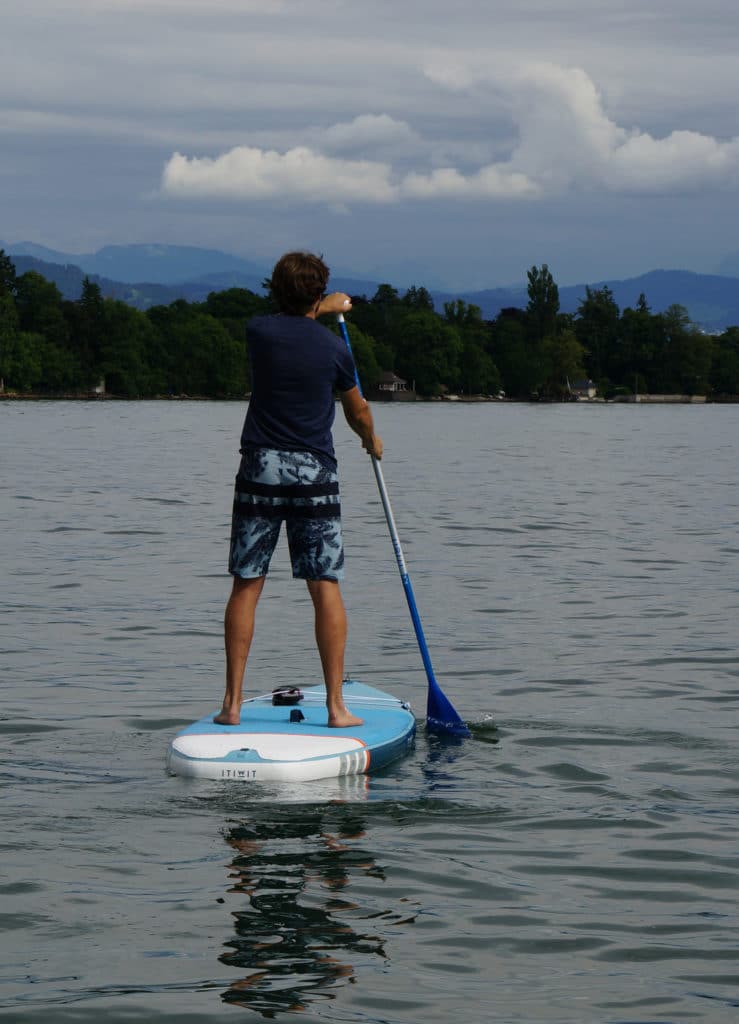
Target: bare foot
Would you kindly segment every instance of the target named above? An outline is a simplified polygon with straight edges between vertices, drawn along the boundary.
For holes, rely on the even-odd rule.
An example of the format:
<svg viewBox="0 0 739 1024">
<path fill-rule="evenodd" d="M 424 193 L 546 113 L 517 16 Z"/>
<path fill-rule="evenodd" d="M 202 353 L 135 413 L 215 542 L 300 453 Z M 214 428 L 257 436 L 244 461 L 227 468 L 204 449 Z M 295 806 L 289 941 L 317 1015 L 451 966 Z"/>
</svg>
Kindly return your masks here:
<svg viewBox="0 0 739 1024">
<path fill-rule="evenodd" d="M 346 708 L 335 713 L 329 713 L 328 718 L 328 726 L 335 728 L 346 728 L 360 726 L 363 724 L 363 719 L 355 716 Z"/>
<path fill-rule="evenodd" d="M 233 712 L 224 710 L 223 710 L 213 718 L 214 723 L 224 725 L 235 726 L 240 724 L 240 708 Z"/>
</svg>

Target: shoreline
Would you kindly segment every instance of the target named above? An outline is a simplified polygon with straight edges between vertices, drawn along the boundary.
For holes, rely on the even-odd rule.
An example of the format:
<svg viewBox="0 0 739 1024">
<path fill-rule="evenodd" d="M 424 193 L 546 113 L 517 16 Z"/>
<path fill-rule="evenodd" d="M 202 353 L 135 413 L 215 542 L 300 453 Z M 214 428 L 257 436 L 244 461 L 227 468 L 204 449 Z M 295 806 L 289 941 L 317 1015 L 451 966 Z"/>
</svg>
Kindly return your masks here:
<svg viewBox="0 0 739 1024">
<path fill-rule="evenodd" d="M 710 396 L 698 395 L 645 395 L 618 396 L 614 398 L 574 399 L 555 400 L 545 399 L 518 399 L 481 396 L 464 396 L 419 398 L 401 403 L 374 398 L 369 399 L 373 405 L 396 404 L 410 405 L 421 404 L 446 404 L 450 405 L 469 404 L 581 405 L 715 405 L 739 403 L 739 395 Z M 191 395 L 159 395 L 143 397 L 91 394 L 32 394 L 0 393 L 0 402 L 84 402 L 89 403 L 112 402 L 248 402 L 249 395 L 233 397 L 218 397 Z"/>
</svg>

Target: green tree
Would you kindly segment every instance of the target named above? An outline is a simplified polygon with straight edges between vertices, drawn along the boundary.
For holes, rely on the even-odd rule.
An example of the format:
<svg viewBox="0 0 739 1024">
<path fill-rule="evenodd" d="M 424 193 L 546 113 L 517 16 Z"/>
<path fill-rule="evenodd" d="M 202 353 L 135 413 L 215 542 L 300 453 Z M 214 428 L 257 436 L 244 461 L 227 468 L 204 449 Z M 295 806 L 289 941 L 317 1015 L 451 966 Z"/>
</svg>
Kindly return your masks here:
<svg viewBox="0 0 739 1024">
<path fill-rule="evenodd" d="M 485 334 L 486 330 L 480 307 L 460 299 L 444 302 L 444 318 L 446 322 L 459 328 L 476 331 L 481 335 Z"/>
<path fill-rule="evenodd" d="M 149 318 L 159 332 L 165 357 L 161 369 L 166 391 L 170 393 L 215 397 L 242 396 L 246 390 L 246 368 L 243 348 L 216 318 L 206 313 L 198 305 L 192 306 L 183 300 L 178 300 L 167 307 L 154 307 L 148 311 Z"/>
<path fill-rule="evenodd" d="M 534 340 L 539 341 L 556 333 L 558 315 L 560 308 L 559 291 L 547 264 L 543 264 L 540 268 L 533 265 L 527 273 L 528 283 L 528 300 L 527 311 L 529 327 Z"/>
<path fill-rule="evenodd" d="M 361 387 L 363 394 L 367 395 L 377 386 L 382 370 L 377 358 L 374 340 L 369 336 L 365 334 L 353 323 L 347 323 L 347 328 L 349 335 L 352 352 Z"/>
<path fill-rule="evenodd" d="M 2 391 L 5 385 L 11 386 L 10 366 L 15 343 L 19 328 L 19 319 L 13 298 L 9 291 L 0 292 L 0 391 Z"/>
<path fill-rule="evenodd" d="M 373 339 L 375 356 L 379 367 L 381 371 L 394 371 L 396 358 L 395 350 L 389 342 Z"/>
<path fill-rule="evenodd" d="M 396 361 L 397 373 L 409 381 L 414 381 L 418 394 L 430 396 L 440 394 L 444 387 L 452 388 L 457 386 L 459 379 L 459 362 L 462 346 L 458 330 L 443 322 L 439 316 L 429 310 L 410 310 L 400 318 L 398 326 L 400 339 L 396 351 Z"/>
<path fill-rule="evenodd" d="M 22 330 L 39 333 L 49 341 L 65 348 L 69 339 L 69 330 L 62 309 L 62 296 L 55 284 L 46 280 L 42 275 L 34 271 L 28 271 L 17 280 L 17 289 L 16 302 Z"/>
<path fill-rule="evenodd" d="M 396 306 L 400 303 L 399 294 L 396 288 L 389 284 L 386 283 L 378 285 L 375 294 L 370 301 L 375 305 L 383 307 L 389 307 Z"/>
<path fill-rule="evenodd" d="M 712 368 L 717 348 L 715 338 L 696 327 L 688 334 L 680 368 L 682 388 L 683 393 L 693 395 L 707 395 L 711 389 Z"/>
<path fill-rule="evenodd" d="M 16 294 L 17 282 L 16 269 L 14 264 L 10 258 L 3 249 L 0 249 L 0 297 L 8 295 L 13 296 Z"/>
<path fill-rule="evenodd" d="M 118 300 L 106 299 L 104 305 L 104 331 L 99 372 L 104 378 L 107 393 L 130 398 L 149 397 L 165 390 L 161 361 L 160 339 L 157 330 L 146 314 Z"/>
<path fill-rule="evenodd" d="M 39 386 L 40 391 L 50 394 L 68 392 L 75 392 L 79 390 L 81 378 L 79 365 L 72 352 L 67 349 L 50 342 L 46 338 L 41 348 L 42 374 Z"/>
<path fill-rule="evenodd" d="M 699 328 L 690 321 L 689 314 L 684 306 L 673 304 L 662 314 L 668 353 L 667 363 L 674 391 L 685 394 L 706 394 L 710 386 L 711 365 L 713 360 L 714 342 L 712 337 L 703 333 Z"/>
<path fill-rule="evenodd" d="M 59 394 L 77 390 L 79 385 L 79 368 L 70 352 L 48 340 L 44 336 L 34 332 L 20 331 L 16 336 L 11 353 L 11 364 L 9 376 L 13 389 L 23 391 L 33 391 L 45 394 Z"/>
<path fill-rule="evenodd" d="M 65 311 L 65 305 L 57 286 L 34 271 L 29 271 L 17 279 L 16 302 L 21 332 L 32 337 L 26 344 L 32 346 L 36 357 L 40 358 L 42 368 L 38 386 L 41 391 L 52 393 L 79 389 L 85 385 L 85 375 L 79 361 L 70 345 L 70 330 Z"/>
<path fill-rule="evenodd" d="M 44 349 L 48 345 L 41 335 L 17 331 L 12 336 L 8 336 L 2 344 L 3 352 L 3 365 L 1 374 L 9 391 L 30 392 L 36 390 L 41 382 L 44 369 L 43 363 Z"/>
<path fill-rule="evenodd" d="M 351 322 L 364 333 L 372 337 L 378 345 L 390 346 L 393 352 L 391 364 L 395 357 L 395 343 L 398 337 L 397 326 L 398 317 L 405 309 L 401 303 L 397 290 L 388 284 L 381 284 L 377 289 L 374 296 L 369 300 L 362 296 L 352 296 L 353 307 L 350 316 Z"/>
<path fill-rule="evenodd" d="M 539 389 L 543 381 L 541 363 L 537 347 L 529 335 L 526 313 L 522 310 L 512 308 L 501 310 L 493 327 L 491 349 L 492 357 L 501 374 L 503 388 L 508 396 L 518 398 L 527 398 Z"/>
<path fill-rule="evenodd" d="M 618 383 L 636 392 L 643 392 L 653 390 L 651 382 L 653 376 L 657 351 L 660 343 L 660 331 L 642 292 L 634 310 L 628 307 L 622 312 L 619 329 L 621 342 L 621 362 L 618 373 L 614 375 Z"/>
<path fill-rule="evenodd" d="M 63 375 L 55 374 L 54 362 L 58 352 L 41 334 L 32 334 L 28 331 L 18 331 L 9 346 L 8 359 L 8 380 L 13 391 L 37 391 L 43 382 L 53 390 L 63 390 Z"/>
<path fill-rule="evenodd" d="M 246 289 L 233 288 L 220 292 L 210 293 L 202 308 L 204 312 L 214 317 L 229 333 L 234 345 L 233 356 L 241 368 L 233 380 L 243 381 L 243 393 L 249 390 L 251 386 L 250 371 L 247 351 L 245 327 L 248 322 L 253 316 L 267 314 L 270 310 L 269 300 Z"/>
<path fill-rule="evenodd" d="M 583 346 L 578 341 L 574 331 L 568 330 L 544 339 L 541 346 L 541 356 L 543 367 L 543 377 L 542 392 L 548 397 L 561 400 L 569 394 L 571 385 L 584 376 L 583 362 L 585 353 Z"/>
<path fill-rule="evenodd" d="M 106 337 L 107 323 L 104 298 L 99 286 L 86 276 L 83 281 L 81 298 L 75 303 L 64 303 L 62 307 L 68 327 L 69 339 L 68 343 L 80 366 L 85 387 L 89 387 L 97 383 L 103 371 L 101 366 L 102 354 L 106 346 Z"/>
<path fill-rule="evenodd" d="M 434 305 L 432 297 L 426 288 L 422 287 L 411 286 L 404 295 L 401 301 L 402 305 L 415 309 L 429 310 L 434 311 Z"/>
<path fill-rule="evenodd" d="M 716 341 L 716 349 L 712 365 L 710 382 L 712 392 L 718 395 L 726 395 L 739 396 L 739 326 L 731 326 Z"/>
<path fill-rule="evenodd" d="M 588 353 L 587 368 L 591 377 L 599 382 L 607 375 L 617 374 L 623 370 L 623 362 L 618 351 L 620 313 L 612 292 L 608 286 L 599 289 L 586 287 L 586 295 L 579 305 L 575 327 L 578 339 Z"/>
<path fill-rule="evenodd" d="M 268 314 L 270 307 L 269 300 L 247 289 L 239 288 L 232 288 L 219 292 L 210 292 L 202 307 L 203 311 L 219 320 L 229 331 L 233 337 L 243 339 L 245 334 L 245 325 L 253 316 Z"/>
<path fill-rule="evenodd" d="M 702 334 L 696 326 L 691 323 L 687 309 L 679 304 L 673 304 L 655 318 L 659 341 L 652 382 L 655 391 L 665 393 L 705 393 L 710 385 L 710 371 L 713 354 L 713 343 L 711 338 Z"/>
<path fill-rule="evenodd" d="M 483 321 L 480 307 L 458 299 L 444 304 L 444 321 L 458 329 L 462 345 L 459 364 L 461 388 L 468 394 L 486 394 L 497 393 L 501 387 L 500 373 L 489 351 L 491 340 L 490 325 Z"/>
<path fill-rule="evenodd" d="M 478 341 L 470 337 L 464 337 L 462 343 L 462 349 L 460 357 L 460 376 L 462 383 L 462 388 L 468 395 L 481 394 L 485 395 L 496 394 L 501 390 L 501 379 L 499 371 L 492 358 Z"/>
</svg>

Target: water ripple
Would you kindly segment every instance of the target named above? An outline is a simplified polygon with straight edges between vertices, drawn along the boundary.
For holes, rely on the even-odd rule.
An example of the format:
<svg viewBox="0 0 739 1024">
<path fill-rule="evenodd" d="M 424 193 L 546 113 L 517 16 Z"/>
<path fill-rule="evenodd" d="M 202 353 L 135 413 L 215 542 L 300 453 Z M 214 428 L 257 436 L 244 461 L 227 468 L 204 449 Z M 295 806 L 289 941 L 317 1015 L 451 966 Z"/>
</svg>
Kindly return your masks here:
<svg viewBox="0 0 739 1024">
<path fill-rule="evenodd" d="M 290 786 L 228 786 L 169 777 L 162 761 L 171 734 L 220 700 L 228 515 L 242 409 L 238 404 L 166 403 L 46 403 L 3 421 L 3 472 L 12 483 L 0 500 L 2 559 L 7 586 L 0 602 L 4 691 L 1 716 L 3 820 L 0 924 L 9 934 L 0 971 L 0 1014 L 20 1024 L 193 1024 L 299 1016 L 308 1024 L 446 1024 L 463 1014 L 469 1021 L 672 1023 L 726 1021 L 736 1014 L 739 756 L 735 711 L 739 698 L 735 451 L 739 410 L 432 405 L 378 408 L 387 454 L 383 464 L 437 676 L 471 727 L 472 738 L 451 744 L 424 732 L 426 682 L 374 483 L 349 431 L 337 424 L 347 547 L 348 667 L 365 679 L 408 698 L 420 719 L 417 746 L 408 758 L 374 775 Z M 247 679 L 249 693 L 320 676 L 305 588 L 292 585 L 288 556 L 280 549 L 265 592 Z M 52 502 L 35 489 L 52 464 L 57 492 Z"/>
</svg>

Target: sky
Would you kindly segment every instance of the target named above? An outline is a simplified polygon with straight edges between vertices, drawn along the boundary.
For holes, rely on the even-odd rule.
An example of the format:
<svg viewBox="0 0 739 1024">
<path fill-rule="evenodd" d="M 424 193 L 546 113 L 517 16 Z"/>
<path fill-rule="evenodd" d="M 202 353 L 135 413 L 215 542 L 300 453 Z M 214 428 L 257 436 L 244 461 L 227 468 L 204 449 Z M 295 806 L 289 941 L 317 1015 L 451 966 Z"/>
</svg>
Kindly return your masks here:
<svg viewBox="0 0 739 1024">
<path fill-rule="evenodd" d="M 405 285 L 468 290 L 522 283 L 530 266 L 547 263 L 560 285 L 630 277 L 659 267 L 713 273 L 739 248 L 739 20 L 733 0 L 405 0 L 25 0 L 4 9 L 0 34 L 0 240 L 6 244 L 29 241 L 79 254 L 110 244 L 165 243 L 221 249 L 269 265 L 288 248 L 320 251 L 335 272 Z"/>
</svg>

